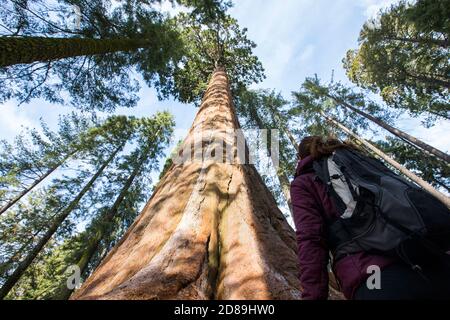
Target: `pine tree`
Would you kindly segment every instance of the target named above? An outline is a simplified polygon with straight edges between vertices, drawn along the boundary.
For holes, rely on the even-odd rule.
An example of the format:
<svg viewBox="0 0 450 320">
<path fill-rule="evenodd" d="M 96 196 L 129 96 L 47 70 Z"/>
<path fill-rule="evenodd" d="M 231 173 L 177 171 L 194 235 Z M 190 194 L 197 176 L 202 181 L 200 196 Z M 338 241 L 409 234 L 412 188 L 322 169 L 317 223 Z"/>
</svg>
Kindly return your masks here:
<svg viewBox="0 0 450 320">
<path fill-rule="evenodd" d="M 47 4 L 38 2 L 31 4 L 27 2 L 12 0 L 5 8 L 10 14 L 0 16 L 2 24 L 11 31 L 0 39 L 0 85 L 5 88 L 0 94 L 0 101 L 16 98 L 20 104 L 39 97 L 55 103 L 69 103 L 74 107 L 90 110 L 112 111 L 117 107 L 134 107 L 138 100 L 137 93 L 139 84 L 129 72 L 135 68 L 151 87 L 165 86 L 172 76 L 173 70 L 180 61 L 184 51 L 174 26 L 167 22 L 167 17 L 155 10 L 155 1 L 121 1 L 115 6 L 109 5 L 109 1 L 102 0 L 86 1 L 61 1 L 54 5 L 53 14 L 49 14 Z M 216 1 L 205 0 L 193 1 L 180 1 L 176 2 L 191 6 L 196 10 L 203 8 L 217 13 L 221 11 L 222 5 Z M 74 17 L 73 11 L 75 5 L 80 11 L 79 27 L 71 25 L 69 17 Z M 69 100 L 61 93 L 62 89 L 69 94 Z"/>
<path fill-rule="evenodd" d="M 450 209 L 450 198 L 435 189 L 428 183 L 385 154 L 384 152 L 374 146 L 334 119 L 322 113 L 323 117 L 332 124 L 337 127 L 348 135 L 355 139 L 374 153 L 390 165 L 431 194 L 438 199 L 443 203 Z"/>
<path fill-rule="evenodd" d="M 436 188 L 443 188 L 449 192 L 450 190 L 450 182 L 448 177 L 450 177 L 450 166 L 445 162 L 439 160 L 428 154 L 424 154 L 419 148 L 411 146 L 400 139 L 396 138 L 387 137 L 386 141 L 378 141 L 374 142 L 377 147 L 403 165 L 408 169 L 414 172 Z"/>
<path fill-rule="evenodd" d="M 96 208 L 101 202 L 105 207 L 99 210 L 89 209 L 94 216 L 92 231 L 104 215 L 108 205 L 107 199 L 118 197 L 115 205 L 110 208 L 109 215 L 121 208 L 123 214 L 118 221 L 126 227 L 129 219 L 133 219 L 134 215 L 129 216 L 136 208 L 137 202 L 142 201 L 143 184 L 148 180 L 142 178 L 142 182 L 132 184 L 136 177 L 153 168 L 155 161 L 161 154 L 163 146 L 167 144 L 173 125 L 171 117 L 167 112 L 158 115 L 153 119 L 143 119 L 127 118 L 122 116 L 109 118 L 106 122 L 108 129 L 102 134 L 109 139 L 110 145 L 96 148 L 91 157 L 93 168 L 88 168 L 85 173 L 88 179 L 79 177 L 62 179 L 66 183 L 54 182 L 67 193 L 65 203 L 47 209 L 52 211 L 51 224 L 46 224 L 30 247 L 20 258 L 13 272 L 7 274 L 1 290 L 2 296 L 6 295 L 21 278 L 26 277 L 19 284 L 27 281 L 27 271 L 35 265 L 43 264 L 39 256 L 53 250 L 48 248 L 52 238 L 63 226 L 67 222 L 67 218 L 82 206 L 86 212 L 87 203 L 94 203 Z M 73 237 L 74 243 L 81 244 L 74 252 L 66 251 L 66 258 L 61 262 L 72 264 L 76 264 L 76 256 L 84 254 L 86 247 L 92 241 L 94 233 Z M 118 168 L 106 170 L 108 166 L 113 166 L 112 162 L 130 139 L 134 139 L 138 146 L 135 152 L 127 156 L 125 162 L 120 162 Z M 40 293 L 48 298 L 63 297 L 63 293 L 57 290 L 60 283 L 56 279 L 52 286 L 48 284 L 49 280 L 44 277 L 41 284 L 36 285 Z M 109 196 L 103 193 L 104 199 L 99 202 L 97 196 L 99 184 L 109 191 Z M 52 273 L 65 283 L 64 274 L 65 269 L 59 266 L 59 273 L 54 271 Z M 68 183 L 74 178 L 78 187 L 78 194 Z M 114 232 L 110 232 L 100 240 L 111 236 L 110 241 L 115 241 Z M 121 180 L 124 184 L 121 192 L 114 188 L 115 184 L 121 185 Z M 89 173 L 97 166 L 95 174 L 89 177 Z M 62 245 L 62 251 L 56 251 L 64 254 L 66 245 Z M 130 167 L 134 164 L 135 169 L 130 174 Z M 139 166 L 135 165 L 138 153 L 139 162 Z M 101 180 L 102 175 L 108 175 L 108 178 Z M 61 200 L 61 194 L 56 199 Z M 116 236 L 121 236 L 118 230 Z M 116 225 L 117 221 L 112 221 Z M 53 259 L 50 254 L 49 259 Z M 89 196 L 90 200 L 85 199 Z M 44 291 L 43 287 L 47 287 Z"/>
<path fill-rule="evenodd" d="M 227 18 L 221 19 L 210 25 L 201 17 L 186 24 L 185 39 L 191 39 L 191 59 L 177 70 L 174 85 L 170 87 L 180 100 L 197 101 L 209 77 L 210 81 L 193 124 L 176 159 L 161 180 L 144 209 L 125 235 L 78 291 L 74 292 L 71 299 L 241 299 L 300 298 L 297 270 L 295 235 L 276 205 L 275 201 L 254 167 L 238 160 L 237 145 L 227 132 L 240 129 L 232 102 L 231 87 L 258 79 L 261 71 L 260 63 L 251 54 L 252 45 L 232 19 Z M 193 152 L 196 157 L 190 161 L 177 161 L 184 157 L 191 158 Z M 283 255 L 284 262 L 282 267 L 277 260 L 278 255 Z M 229 67 L 230 81 L 225 71 Z M 203 137 L 200 142 L 194 143 L 199 136 Z M 228 155 L 224 150 L 233 150 Z"/>
<path fill-rule="evenodd" d="M 333 100 L 336 105 L 350 110 L 367 119 L 408 143 L 412 146 L 418 147 L 448 163 L 450 163 L 450 156 L 444 152 L 405 132 L 389 124 L 388 120 L 384 120 L 380 117 L 372 115 L 372 112 L 384 109 L 373 102 L 365 98 L 363 94 L 353 92 L 350 88 L 346 87 L 339 83 L 328 87 L 322 86 L 318 80 L 307 79 L 304 84 L 304 88 L 315 95 L 316 99 L 327 98 Z"/>
<path fill-rule="evenodd" d="M 448 206 L 450 203 L 448 198 L 440 192 L 435 189 L 428 183 L 387 155 L 381 150 L 361 137 L 357 132 L 368 129 L 367 119 L 363 118 L 355 118 L 354 116 L 336 109 L 336 103 L 331 97 L 327 96 L 327 90 L 322 87 L 317 87 L 318 80 L 307 79 L 299 91 L 293 93 L 294 99 L 294 104 L 289 114 L 295 116 L 300 116 L 305 126 L 305 131 L 309 134 L 328 135 L 335 132 L 330 132 L 327 124 L 323 121 L 330 123 L 345 135 L 356 140 L 365 147 L 372 153 L 381 158 L 394 168 L 437 198 L 442 202 Z M 373 113 L 380 112 L 379 105 L 371 105 Z"/>
<path fill-rule="evenodd" d="M 104 262 L 71 298 L 78 299 L 120 299 L 217 298 L 221 299 L 238 298 L 290 298 L 299 297 L 295 249 L 295 236 L 253 166 L 246 164 L 230 164 L 206 160 L 173 164 L 166 174 L 143 211 L 116 247 L 109 253 Z M 219 146 L 222 142 L 231 143 L 224 135 L 226 128 L 238 128 L 237 120 L 231 103 L 226 74 L 220 68 L 214 74 L 191 130 L 184 142 L 182 150 L 190 154 L 195 135 L 212 130 L 212 136 L 196 151 L 223 160 L 223 150 Z M 282 267 L 275 261 L 281 253 L 285 257 Z M 115 272 L 115 278 L 101 281 L 111 272 Z"/>
<path fill-rule="evenodd" d="M 253 83 L 257 83 L 265 78 L 263 66 L 257 57 L 252 54 L 252 50 L 256 47 L 255 43 L 247 38 L 247 29 L 238 27 L 237 20 L 227 15 L 215 19 L 216 15 L 209 16 L 204 13 L 195 15 L 180 13 L 173 21 L 179 31 L 185 52 L 180 64 L 175 67 L 168 82 L 157 88 L 161 97 L 172 96 L 184 103 L 199 103 L 206 88 L 209 80 L 217 66 L 225 67 L 229 76 L 232 93 L 237 93 L 241 88 Z"/>
<path fill-rule="evenodd" d="M 448 10 L 435 15 L 430 24 L 423 22 L 422 14 L 429 16 L 431 10 L 436 13 L 436 8 L 448 6 L 448 0 L 435 0 L 432 5 L 428 0 L 410 4 L 406 1 L 401 1 L 388 10 L 381 12 L 379 17 L 366 23 L 361 31 L 359 41 L 360 45 L 357 50 L 349 50 L 344 61 L 344 66 L 351 81 L 382 95 L 383 99 L 390 105 L 396 108 L 405 109 L 414 114 L 426 112 L 449 119 L 448 108 L 450 81 L 449 75 L 450 67 L 449 61 L 448 30 L 442 27 L 448 25 L 448 17 L 444 16 Z"/>
<path fill-rule="evenodd" d="M 41 121 L 42 135 L 35 129 L 31 130 L 29 129 L 24 133 L 16 137 L 13 146 L 5 141 L 1 141 L 0 173 L 1 171 L 0 186 L 0 193 L 2 206 L 0 210 L 1 215 L 57 169 L 64 166 L 66 161 L 71 158 L 77 153 L 82 157 L 84 152 L 93 146 L 93 138 L 88 131 L 95 127 L 96 123 L 88 118 L 73 113 L 66 117 L 60 117 L 59 122 L 59 127 L 57 132 L 50 131 L 45 123 Z"/>
</svg>

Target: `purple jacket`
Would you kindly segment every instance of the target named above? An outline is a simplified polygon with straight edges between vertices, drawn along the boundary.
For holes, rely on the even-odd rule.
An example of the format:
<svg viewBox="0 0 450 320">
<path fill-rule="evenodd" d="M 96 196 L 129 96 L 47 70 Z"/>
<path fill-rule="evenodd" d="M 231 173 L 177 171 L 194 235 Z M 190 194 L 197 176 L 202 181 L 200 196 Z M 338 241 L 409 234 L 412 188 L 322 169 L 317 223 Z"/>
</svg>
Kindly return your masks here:
<svg viewBox="0 0 450 320">
<path fill-rule="evenodd" d="M 321 181 L 317 180 L 312 168 L 313 158 L 309 156 L 298 163 L 295 179 L 291 184 L 291 195 L 298 247 L 298 254 L 300 269 L 300 281 L 303 289 L 302 294 L 302 299 L 328 299 L 328 276 L 327 267 L 329 252 L 326 241 L 324 216 L 337 218 L 338 214 L 332 201 L 328 195 L 325 187 Z M 396 261 L 390 258 L 361 252 L 356 254 L 350 255 L 342 258 L 333 265 L 333 271 L 347 300 L 352 298 L 356 290 L 368 277 L 367 268 L 371 265 L 378 265 L 381 269 Z"/>
</svg>

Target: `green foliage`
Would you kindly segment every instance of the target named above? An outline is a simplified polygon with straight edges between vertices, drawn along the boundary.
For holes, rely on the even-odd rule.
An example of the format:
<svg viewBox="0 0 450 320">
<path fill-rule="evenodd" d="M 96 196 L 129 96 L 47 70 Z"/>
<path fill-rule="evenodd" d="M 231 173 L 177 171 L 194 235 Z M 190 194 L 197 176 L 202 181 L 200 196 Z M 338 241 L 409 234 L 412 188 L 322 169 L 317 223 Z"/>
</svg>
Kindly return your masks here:
<svg viewBox="0 0 450 320">
<path fill-rule="evenodd" d="M 61 1 L 53 5 L 40 1 L 33 3 L 26 1 L 12 1 L 6 3 L 5 15 L 0 15 L 0 21 L 10 32 L 3 38 L 4 42 L 12 41 L 11 35 L 26 37 L 48 35 L 47 42 L 53 42 L 52 46 L 45 47 L 49 55 L 34 46 L 27 46 L 17 56 L 36 56 L 36 61 L 26 65 L 15 65 L 0 69 L 0 85 L 5 88 L 0 94 L 0 101 L 16 98 L 20 104 L 41 97 L 52 103 L 67 103 L 84 110 L 98 110 L 111 111 L 118 107 L 133 107 L 137 104 L 139 85 L 133 74 L 133 69 L 141 73 L 148 84 L 155 87 L 163 86 L 171 79 L 173 70 L 181 58 L 183 49 L 177 32 L 171 24 L 167 23 L 167 17 L 140 1 L 120 1 L 119 5 L 113 6 L 110 1 L 104 0 L 87 1 L 83 0 Z M 81 46 L 79 50 L 73 50 L 60 40 L 68 37 L 75 39 L 94 39 L 98 42 Z M 79 7 L 81 14 L 80 26 L 75 27 L 69 17 L 76 17 L 73 11 L 75 5 Z M 124 43 L 116 49 L 110 48 L 109 52 L 103 52 L 108 40 Z M 55 59 L 54 54 L 61 50 L 61 59 Z M 73 57 L 68 57 L 62 52 L 73 52 Z M 126 46 L 128 42 L 130 51 L 122 52 Z M 23 21 L 23 26 L 17 26 L 18 20 Z M 50 61 L 45 60 L 46 55 L 52 57 Z M 136 50 L 136 41 L 141 43 Z M 68 92 L 68 98 L 61 92 Z M 204 1 L 193 1 L 200 4 Z M 213 9 L 211 3 L 208 8 Z M 152 3 L 158 1 L 146 1 Z"/>
<path fill-rule="evenodd" d="M 42 134 L 34 129 L 28 129 L 23 133 L 17 136 L 12 145 L 6 141 L 1 141 L 0 152 L 0 172 L 1 176 L 0 181 L 0 204 L 3 205 L 26 189 L 36 181 L 40 180 L 49 172 L 60 166 L 64 166 L 65 160 L 79 151 L 81 157 L 85 151 L 92 147 L 92 141 L 85 134 L 90 128 L 95 126 L 96 118 L 91 119 L 73 113 L 66 117 L 60 117 L 59 122 L 59 129 L 55 132 L 49 130 L 45 123 L 41 121 L 42 130 Z"/>
<path fill-rule="evenodd" d="M 296 151 L 288 136 L 288 132 L 296 137 L 298 133 L 291 124 L 287 111 L 288 102 L 278 93 L 273 90 L 253 90 L 241 89 L 238 94 L 234 94 L 234 104 L 241 124 L 243 129 L 279 129 L 279 166 L 275 170 L 278 181 L 272 181 L 269 176 L 262 175 L 263 180 L 270 190 L 279 204 L 283 203 L 284 196 L 281 189 L 283 187 L 289 188 L 289 179 L 293 177 L 297 160 L 296 155 Z M 270 143 L 271 137 L 267 136 L 267 145 L 266 156 L 270 156 L 271 147 Z M 262 162 L 258 161 L 258 169 L 265 172 L 264 168 L 259 167 Z M 252 137 L 247 137 L 247 142 L 252 143 Z"/>
<path fill-rule="evenodd" d="M 224 67 L 229 77 L 232 93 L 238 92 L 239 89 L 252 83 L 256 83 L 264 79 L 263 68 L 257 57 L 251 53 L 257 45 L 247 38 L 247 30 L 239 28 L 236 20 L 228 15 L 212 21 L 203 15 L 196 15 L 182 13 L 173 20 L 173 24 L 177 26 L 184 46 L 185 51 L 180 63 L 175 67 L 172 79 L 159 88 L 160 97 L 172 95 L 183 103 L 199 102 L 205 90 L 212 72 L 218 67 Z"/>
<path fill-rule="evenodd" d="M 414 6 L 407 7 L 405 14 L 408 21 L 412 22 L 418 30 L 422 30 L 430 33 L 434 32 L 440 34 L 442 38 L 448 40 L 450 33 L 450 0 L 417 0 Z"/>
<path fill-rule="evenodd" d="M 308 78 L 303 84 L 299 91 L 293 93 L 294 99 L 293 107 L 290 112 L 294 116 L 300 116 L 304 127 L 304 135 L 319 135 L 323 136 L 332 135 L 345 141 L 345 135 L 329 125 L 321 115 L 323 113 L 333 118 L 359 135 L 367 134 L 370 129 L 368 121 L 359 114 L 342 107 L 345 102 L 387 123 L 391 122 L 397 117 L 389 109 L 368 99 L 365 94 L 352 89 L 339 83 L 327 86 L 321 85 L 318 79 Z M 387 135 L 384 140 L 371 142 L 388 155 L 404 166 L 436 187 L 441 187 L 448 189 L 449 166 L 444 162 L 420 149 L 398 138 Z"/>
<path fill-rule="evenodd" d="M 362 95 L 354 93 L 340 84 L 336 84 L 328 87 L 321 84 L 319 78 L 307 78 L 298 92 L 293 92 L 293 104 L 288 115 L 295 117 L 300 117 L 299 121 L 303 124 L 305 133 L 303 135 L 308 134 L 305 132 L 314 132 L 314 135 L 326 135 L 328 134 L 341 136 L 341 134 L 330 128 L 325 122 L 321 112 L 334 118 L 356 132 L 359 130 L 365 130 L 369 128 L 369 124 L 367 120 L 350 112 L 343 108 L 337 108 L 338 103 L 329 96 L 334 93 L 336 96 L 349 98 L 361 108 L 371 107 L 373 113 L 381 109 L 375 104 L 366 104 Z"/>
<path fill-rule="evenodd" d="M 436 0 L 432 6 L 430 1 L 419 1 L 414 5 L 409 5 L 405 0 L 393 6 L 388 10 L 380 13 L 380 16 L 365 23 L 361 31 L 359 41 L 360 47 L 356 50 L 349 50 L 343 62 L 349 78 L 355 83 L 374 92 L 381 94 L 386 103 L 393 107 L 408 110 L 413 116 L 426 112 L 449 119 L 450 81 L 450 75 L 448 32 L 448 17 L 444 15 L 446 9 L 440 14 L 436 15 L 426 23 L 422 18 L 446 4 L 449 0 Z"/>
<path fill-rule="evenodd" d="M 174 126 L 173 117 L 167 112 L 161 112 L 150 118 L 139 118 L 120 116 L 112 116 L 85 131 L 82 140 L 92 146 L 89 151 L 85 151 L 83 159 L 76 160 L 76 172 L 65 174 L 53 179 L 47 186 L 32 193 L 24 200 L 8 211 L 0 220 L 2 244 L 0 248 L 0 283 L 4 282 L 12 273 L 18 263 L 24 259 L 58 216 L 67 208 L 71 208 L 68 216 L 57 229 L 56 233 L 37 256 L 8 295 L 10 299 L 44 299 L 67 298 L 67 268 L 71 265 L 78 264 L 86 277 L 129 227 L 152 191 L 150 173 L 158 167 L 158 161 L 169 142 Z M 86 183 L 118 147 L 122 149 L 127 141 L 129 146 L 112 162 L 76 205 L 72 208 L 73 199 L 85 188 Z"/>
<path fill-rule="evenodd" d="M 388 137 L 385 141 L 379 141 L 376 143 L 378 147 L 408 169 L 422 177 L 422 178 L 437 188 L 443 188 L 449 191 L 450 189 L 450 166 L 441 160 L 425 153 L 421 150 L 412 146 L 397 138 Z"/>
</svg>

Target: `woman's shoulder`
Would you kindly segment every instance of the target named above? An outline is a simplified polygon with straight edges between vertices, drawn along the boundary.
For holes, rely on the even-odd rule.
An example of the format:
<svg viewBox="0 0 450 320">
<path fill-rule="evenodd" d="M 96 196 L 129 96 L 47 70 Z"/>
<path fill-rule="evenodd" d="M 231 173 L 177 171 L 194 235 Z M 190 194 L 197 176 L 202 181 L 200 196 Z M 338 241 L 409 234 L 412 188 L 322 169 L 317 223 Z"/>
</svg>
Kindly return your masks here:
<svg viewBox="0 0 450 320">
<path fill-rule="evenodd" d="M 299 175 L 295 176 L 292 182 L 291 183 L 291 188 L 294 187 L 305 187 L 310 186 L 313 184 L 315 184 L 315 178 L 316 176 L 313 170 L 307 172 L 303 172 Z"/>
</svg>

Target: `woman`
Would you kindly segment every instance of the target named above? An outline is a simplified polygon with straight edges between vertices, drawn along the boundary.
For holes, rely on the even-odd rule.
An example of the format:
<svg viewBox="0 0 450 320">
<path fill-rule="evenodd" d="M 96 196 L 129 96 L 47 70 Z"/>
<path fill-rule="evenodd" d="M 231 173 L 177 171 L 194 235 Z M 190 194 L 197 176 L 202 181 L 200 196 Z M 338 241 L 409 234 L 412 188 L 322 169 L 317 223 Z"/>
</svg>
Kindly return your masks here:
<svg viewBox="0 0 450 320">
<path fill-rule="evenodd" d="M 329 250 L 326 239 L 327 221 L 339 218 L 334 202 L 329 196 L 323 183 L 317 177 L 313 169 L 313 161 L 330 156 L 338 148 L 356 148 L 349 144 L 343 143 L 336 139 L 323 139 L 320 135 L 303 138 L 298 148 L 298 156 L 299 160 L 294 181 L 291 185 L 291 194 L 294 219 L 297 231 L 298 253 L 300 268 L 300 279 L 303 290 L 302 299 L 327 299 L 329 281 L 327 269 L 329 258 Z M 333 271 L 341 290 L 347 299 L 450 299 L 450 272 L 445 265 L 437 265 L 421 274 L 413 270 L 399 259 L 382 255 L 365 252 L 358 252 L 343 257 L 333 263 Z M 368 278 L 374 276 L 375 269 L 380 270 L 381 289 L 366 285 Z"/>
</svg>

